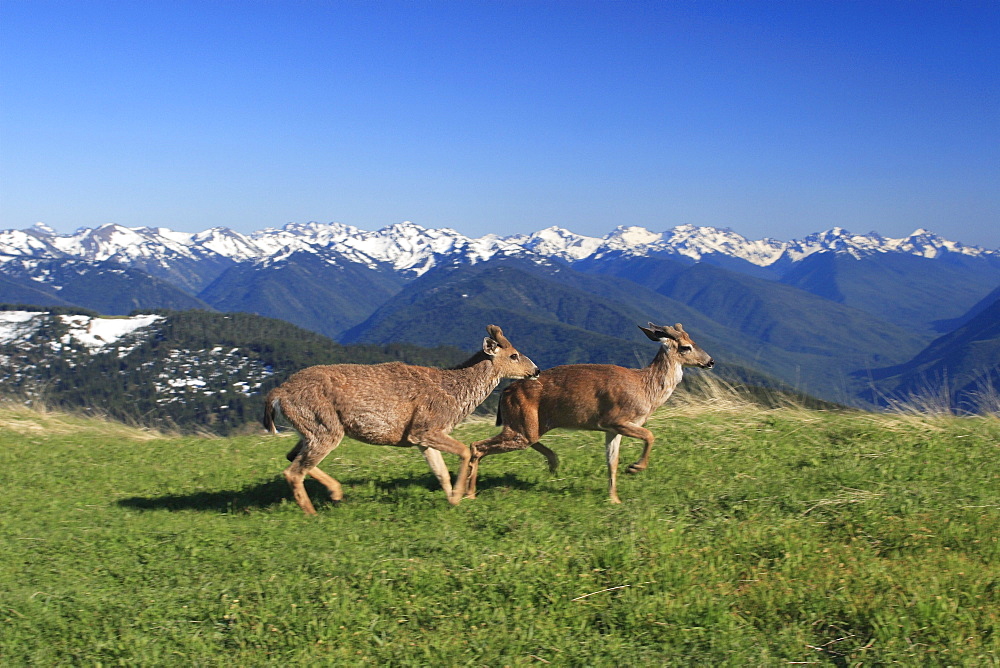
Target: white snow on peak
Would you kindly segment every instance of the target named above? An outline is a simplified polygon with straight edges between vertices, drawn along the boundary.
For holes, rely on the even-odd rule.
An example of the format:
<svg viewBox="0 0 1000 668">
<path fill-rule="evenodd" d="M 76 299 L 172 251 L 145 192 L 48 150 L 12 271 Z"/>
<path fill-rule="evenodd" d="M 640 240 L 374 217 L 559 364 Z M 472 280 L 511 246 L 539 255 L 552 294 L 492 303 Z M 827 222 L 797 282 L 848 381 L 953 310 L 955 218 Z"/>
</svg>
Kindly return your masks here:
<svg viewBox="0 0 1000 668">
<path fill-rule="evenodd" d="M 920 228 L 908 236 L 902 239 L 893 239 L 887 240 L 887 247 L 891 250 L 932 258 L 945 251 L 957 253 L 970 254 L 970 249 L 962 244 L 941 238 L 927 230 Z"/>
<path fill-rule="evenodd" d="M 262 250 L 248 237 L 227 228 L 217 227 L 190 236 L 188 243 L 194 244 L 206 249 L 217 255 L 239 261 L 252 259 L 260 256 Z"/>
<path fill-rule="evenodd" d="M 506 237 L 505 241 L 543 256 L 555 257 L 569 261 L 579 260 L 591 256 L 604 243 L 604 239 L 580 235 L 556 226 L 553 226 L 528 235 L 517 235 Z"/>
<path fill-rule="evenodd" d="M 840 227 L 835 227 L 826 231 L 810 235 L 801 240 L 789 242 L 785 244 L 790 259 L 797 260 L 816 252 L 830 251 L 844 253 L 859 258 L 877 253 L 897 252 L 929 258 L 933 258 L 945 251 L 969 255 L 996 255 L 998 251 L 990 251 L 947 240 L 923 229 L 918 229 L 908 236 L 900 239 L 885 238 L 876 232 L 865 234 L 854 234 Z"/>
<path fill-rule="evenodd" d="M 489 259 L 495 255 L 521 251 L 519 247 L 493 235 L 489 235 L 476 239 L 469 238 L 450 228 L 428 229 L 408 221 L 383 228 L 375 232 L 357 231 L 328 246 L 352 259 L 362 261 L 366 258 L 371 263 L 388 263 L 397 271 L 407 271 L 419 275 L 436 265 L 440 256 L 461 257 L 471 263 Z"/>
<path fill-rule="evenodd" d="M 59 252 L 44 235 L 40 237 L 34 230 L 5 230 L 0 232 L 0 265 L 13 258 L 20 256 L 50 255 L 59 256 Z"/>
<path fill-rule="evenodd" d="M 663 234 L 652 232 L 645 228 L 638 226 L 619 226 L 606 237 L 603 246 L 613 250 L 625 250 L 640 249 L 644 247 L 653 247 L 663 240 Z"/>
<path fill-rule="evenodd" d="M 782 243 L 769 239 L 751 240 L 729 229 L 688 225 L 680 225 L 667 232 L 663 245 L 666 249 L 699 261 L 705 254 L 719 254 L 742 258 L 752 263 L 765 266 L 774 262 L 780 257 L 784 247 Z"/>
<path fill-rule="evenodd" d="M 794 262 L 817 252 L 846 253 L 858 258 L 877 253 L 897 252 L 932 258 L 945 251 L 970 255 L 1000 255 L 1000 251 L 983 249 L 944 239 L 922 228 L 901 239 L 885 238 L 876 233 L 853 234 L 839 226 L 789 242 L 770 239 L 751 240 L 729 229 L 682 224 L 660 233 L 635 225 L 621 225 L 602 238 L 585 236 L 554 226 L 526 235 L 467 237 L 450 228 L 428 229 L 406 220 L 371 232 L 341 223 L 289 223 L 280 228 L 269 228 L 246 235 L 219 226 L 199 233 L 176 232 L 165 228 L 129 228 L 114 224 L 79 229 L 63 236 L 40 224 L 29 229 L 0 231 L 0 265 L 16 258 L 39 260 L 59 258 L 99 261 L 111 259 L 126 264 L 133 262 L 157 263 L 165 267 L 177 259 L 198 260 L 209 258 L 239 262 L 275 262 L 298 252 L 314 253 L 335 264 L 338 257 L 372 267 L 388 265 L 397 271 L 418 275 L 443 262 L 481 262 L 496 256 L 522 256 L 534 259 L 556 258 L 569 262 L 613 253 L 626 255 L 675 254 L 698 260 L 715 253 L 741 259 L 765 267 L 784 257 Z"/>
</svg>

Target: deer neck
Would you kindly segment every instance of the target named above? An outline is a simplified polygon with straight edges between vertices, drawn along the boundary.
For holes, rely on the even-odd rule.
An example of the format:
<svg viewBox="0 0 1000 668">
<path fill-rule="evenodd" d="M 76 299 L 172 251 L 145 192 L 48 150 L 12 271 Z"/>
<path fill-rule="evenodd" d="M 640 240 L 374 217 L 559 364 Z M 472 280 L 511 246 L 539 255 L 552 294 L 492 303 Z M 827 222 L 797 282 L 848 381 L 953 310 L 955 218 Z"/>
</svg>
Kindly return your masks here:
<svg viewBox="0 0 1000 668">
<path fill-rule="evenodd" d="M 491 358 L 483 355 L 481 360 L 472 359 L 457 368 L 446 371 L 443 389 L 454 398 L 460 408 L 461 413 L 459 422 L 473 412 L 499 384 L 501 378 L 496 372 Z"/>
<path fill-rule="evenodd" d="M 683 375 L 683 366 L 678 358 L 670 352 L 667 346 L 661 345 L 660 349 L 650 364 L 642 370 L 646 380 L 646 384 L 651 399 L 655 405 L 660 405 L 668 399 L 682 379 Z"/>
</svg>

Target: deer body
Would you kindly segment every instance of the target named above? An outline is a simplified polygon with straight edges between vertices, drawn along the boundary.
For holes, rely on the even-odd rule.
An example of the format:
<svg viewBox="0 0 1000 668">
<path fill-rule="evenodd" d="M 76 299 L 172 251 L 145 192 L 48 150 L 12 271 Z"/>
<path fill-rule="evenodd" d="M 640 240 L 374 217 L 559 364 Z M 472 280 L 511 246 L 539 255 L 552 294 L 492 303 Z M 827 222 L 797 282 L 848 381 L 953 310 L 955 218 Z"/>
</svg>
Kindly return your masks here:
<svg viewBox="0 0 1000 668">
<path fill-rule="evenodd" d="M 613 365 L 586 364 L 558 366 L 542 372 L 534 382 L 513 382 L 501 396 L 498 422 L 503 424 L 503 431 L 496 437 L 473 443 L 467 497 L 475 498 L 479 461 L 487 455 L 532 447 L 546 456 L 551 472 L 558 466 L 558 455 L 540 443 L 541 436 L 553 429 L 563 428 L 605 432 L 606 456 L 609 474 L 609 496 L 612 503 L 620 503 L 616 486 L 620 443 L 623 436 L 641 439 L 645 445 L 639 460 L 627 469 L 632 474 L 646 469 L 655 436 L 643 426 L 653 412 L 667 401 L 682 378 L 684 366 L 712 367 L 715 361 L 692 341 L 679 323 L 674 328 L 656 326 L 650 323 L 648 328 L 641 328 L 648 337 L 661 343 L 661 348 L 648 366 L 641 369 L 631 369 Z"/>
<path fill-rule="evenodd" d="M 313 366 L 298 372 L 268 394 L 265 405 L 264 426 L 274 432 L 274 416 L 279 410 L 300 434 L 300 441 L 287 456 L 292 464 L 283 472 L 296 501 L 305 513 L 314 514 L 315 510 L 305 491 L 303 480 L 307 473 L 325 486 L 334 502 L 342 499 L 340 483 L 319 469 L 318 465 L 340 442 L 344 435 L 375 445 L 415 446 L 421 449 L 453 505 L 457 505 L 464 495 L 471 452 L 467 446 L 449 435 L 452 429 L 473 411 L 504 378 L 529 378 L 538 374 L 538 369 L 531 360 L 516 351 L 498 327 L 491 326 L 482 350 L 454 370 L 409 365 L 398 362 L 372 365 L 343 364 Z M 454 454 L 460 458 L 460 469 L 453 489 L 440 452 Z"/>
</svg>

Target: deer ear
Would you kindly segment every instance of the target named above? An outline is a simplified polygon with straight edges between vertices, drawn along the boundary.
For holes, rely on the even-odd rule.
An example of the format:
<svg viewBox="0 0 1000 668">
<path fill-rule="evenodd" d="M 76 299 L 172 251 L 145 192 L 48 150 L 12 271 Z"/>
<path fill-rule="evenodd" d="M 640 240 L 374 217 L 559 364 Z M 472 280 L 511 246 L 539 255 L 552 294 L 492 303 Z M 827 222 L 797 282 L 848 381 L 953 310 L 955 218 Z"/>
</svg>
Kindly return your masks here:
<svg viewBox="0 0 1000 668">
<path fill-rule="evenodd" d="M 651 328 L 647 328 L 640 325 L 639 327 L 642 332 L 651 340 L 655 341 L 659 341 L 662 337 L 662 335 L 658 333 L 652 328 L 656 326 L 649 322 Z"/>
<path fill-rule="evenodd" d="M 499 351 L 501 347 L 497 341 L 490 337 L 486 337 L 483 341 L 483 349 L 484 353 L 493 358 Z"/>
</svg>

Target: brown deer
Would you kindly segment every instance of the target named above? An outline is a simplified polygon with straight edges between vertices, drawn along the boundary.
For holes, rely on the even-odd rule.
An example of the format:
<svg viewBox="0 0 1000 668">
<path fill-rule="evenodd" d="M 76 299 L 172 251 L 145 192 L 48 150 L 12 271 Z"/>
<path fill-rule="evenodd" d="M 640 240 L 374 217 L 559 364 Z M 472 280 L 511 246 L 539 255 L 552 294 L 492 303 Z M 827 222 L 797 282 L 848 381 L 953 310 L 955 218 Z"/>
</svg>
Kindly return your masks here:
<svg viewBox="0 0 1000 668">
<path fill-rule="evenodd" d="M 333 501 L 338 503 L 343 497 L 340 483 L 317 467 L 324 457 L 338 445 L 345 434 L 369 444 L 419 447 L 422 451 L 453 506 L 464 497 L 471 453 L 467 446 L 449 435 L 453 428 L 473 411 L 504 378 L 535 378 L 540 371 L 531 360 L 517 351 L 504 336 L 500 327 L 490 325 L 481 351 L 454 369 L 424 367 L 395 362 L 371 365 L 347 364 L 313 366 L 297 372 L 267 395 L 263 423 L 273 434 L 275 413 L 280 411 L 301 436 L 299 442 L 286 456 L 292 463 L 284 472 L 296 502 L 307 515 L 316 512 L 304 488 L 303 479 L 308 474 L 327 488 Z M 441 452 L 458 455 L 460 466 L 453 489 Z"/>
<path fill-rule="evenodd" d="M 638 461 L 627 468 L 630 474 L 646 469 L 654 438 L 653 434 L 643 426 L 653 412 L 667 401 L 681 380 L 685 365 L 712 369 L 715 360 L 693 342 L 680 323 L 673 327 L 650 324 L 640 328 L 649 339 L 660 342 L 661 346 L 651 363 L 643 369 L 633 369 L 612 365 L 590 364 L 565 365 L 547 369 L 531 382 L 515 381 L 502 393 L 496 424 L 504 426 L 502 432 L 493 438 L 473 443 L 466 497 L 475 498 L 479 461 L 487 455 L 531 447 L 544 455 L 553 473 L 559 464 L 557 455 L 539 442 L 544 433 L 556 428 L 564 428 L 605 432 L 610 502 L 621 503 L 616 486 L 620 443 L 623 435 L 644 440 L 644 448 Z"/>
</svg>

